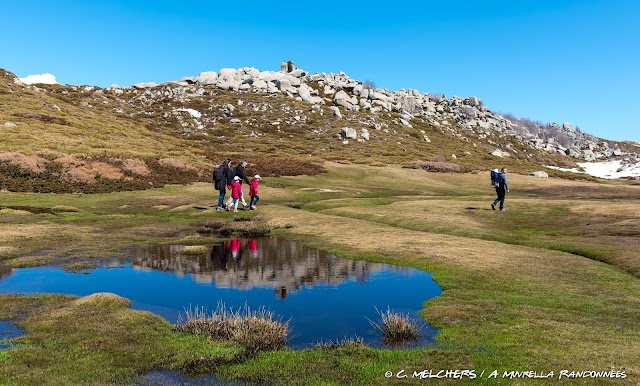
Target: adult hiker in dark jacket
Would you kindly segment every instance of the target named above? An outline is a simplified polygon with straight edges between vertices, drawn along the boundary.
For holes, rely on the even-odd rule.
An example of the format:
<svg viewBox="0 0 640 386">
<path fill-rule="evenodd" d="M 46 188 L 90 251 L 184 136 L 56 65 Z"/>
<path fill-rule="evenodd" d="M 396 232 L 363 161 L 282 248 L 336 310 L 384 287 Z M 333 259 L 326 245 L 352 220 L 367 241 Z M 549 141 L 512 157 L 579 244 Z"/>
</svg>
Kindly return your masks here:
<svg viewBox="0 0 640 386">
<path fill-rule="evenodd" d="M 229 181 L 229 182 L 233 182 L 233 177 L 238 176 L 240 179 L 240 184 L 242 184 L 244 180 L 247 184 L 251 183 L 246 175 L 244 170 L 248 163 L 247 161 L 243 160 L 236 167 L 232 169 L 233 173 L 233 175 Z M 242 194 L 240 198 L 240 199 L 243 205 L 243 208 L 248 206 Z M 230 198 L 227 202 L 227 207 L 234 200 Z"/>
<path fill-rule="evenodd" d="M 499 204 L 500 211 L 505 211 L 504 206 L 505 197 L 509 190 L 507 178 L 507 168 L 503 167 L 500 172 L 498 180 L 499 180 L 499 184 L 496 188 L 497 198 L 491 206 L 494 211 L 498 202 Z"/>
<path fill-rule="evenodd" d="M 231 171 L 229 165 L 230 159 L 226 159 L 219 167 L 222 168 L 222 172 L 220 178 L 216 178 L 216 172 L 214 171 L 213 177 L 215 189 L 219 191 L 220 193 L 216 210 L 224 210 L 224 199 L 226 192 L 227 182 L 233 180 L 228 178 Z"/>
</svg>

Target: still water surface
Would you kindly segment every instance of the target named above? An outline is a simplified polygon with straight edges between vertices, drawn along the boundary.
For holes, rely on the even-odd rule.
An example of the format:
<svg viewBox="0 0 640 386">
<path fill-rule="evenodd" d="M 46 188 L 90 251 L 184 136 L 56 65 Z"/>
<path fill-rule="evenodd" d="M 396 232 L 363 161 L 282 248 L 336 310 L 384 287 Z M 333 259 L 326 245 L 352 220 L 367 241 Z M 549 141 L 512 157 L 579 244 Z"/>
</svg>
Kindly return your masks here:
<svg viewBox="0 0 640 386">
<path fill-rule="evenodd" d="M 362 337 L 368 345 L 375 347 L 385 346 L 380 333 L 373 334 L 369 319 L 380 322 L 376 309 L 384 311 L 388 309 L 422 320 L 418 313 L 424 301 L 439 295 L 441 291 L 429 273 L 409 268 L 342 258 L 323 251 L 308 247 L 297 241 L 273 237 L 252 239 L 234 239 L 223 244 L 206 246 L 207 253 L 194 256 L 185 254 L 185 245 L 155 246 L 127 251 L 128 258 L 124 261 L 83 273 L 73 273 L 50 267 L 16 269 L 0 277 L 0 293 L 60 293 L 84 296 L 99 292 L 111 292 L 131 300 L 133 309 L 150 311 L 163 317 L 173 324 L 189 307 L 203 307 L 212 312 L 221 301 L 229 308 L 238 309 L 248 305 L 251 309 L 266 308 L 289 322 L 293 332 L 290 342 L 291 346 L 301 348 L 323 341 Z M 409 346 L 430 344 L 437 330 L 425 324 L 420 340 Z"/>
</svg>

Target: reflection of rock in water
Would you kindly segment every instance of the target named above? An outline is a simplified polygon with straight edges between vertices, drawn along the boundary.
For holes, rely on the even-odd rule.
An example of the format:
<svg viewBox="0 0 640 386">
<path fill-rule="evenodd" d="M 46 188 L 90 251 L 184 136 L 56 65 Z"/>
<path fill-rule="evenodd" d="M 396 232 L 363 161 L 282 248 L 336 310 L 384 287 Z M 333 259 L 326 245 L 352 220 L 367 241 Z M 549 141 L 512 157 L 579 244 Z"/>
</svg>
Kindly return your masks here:
<svg viewBox="0 0 640 386">
<path fill-rule="evenodd" d="M 300 288 L 317 284 L 339 285 L 341 282 L 352 281 L 366 282 L 372 273 L 382 270 L 383 265 L 359 260 L 344 259 L 320 250 L 310 248 L 296 241 L 272 237 L 249 240 L 234 239 L 226 243 L 211 246 L 209 256 L 187 256 L 180 253 L 184 246 L 156 246 L 139 250 L 135 255 L 134 267 L 145 269 L 152 269 L 164 271 L 174 271 L 180 275 L 191 274 L 197 282 L 212 283 L 221 288 L 251 289 L 256 287 L 273 288 L 277 297 L 283 298 Z"/>
<path fill-rule="evenodd" d="M 0 279 L 7 277 L 13 274 L 14 273 L 14 269 L 9 267 L 4 266 L 0 266 Z"/>
</svg>

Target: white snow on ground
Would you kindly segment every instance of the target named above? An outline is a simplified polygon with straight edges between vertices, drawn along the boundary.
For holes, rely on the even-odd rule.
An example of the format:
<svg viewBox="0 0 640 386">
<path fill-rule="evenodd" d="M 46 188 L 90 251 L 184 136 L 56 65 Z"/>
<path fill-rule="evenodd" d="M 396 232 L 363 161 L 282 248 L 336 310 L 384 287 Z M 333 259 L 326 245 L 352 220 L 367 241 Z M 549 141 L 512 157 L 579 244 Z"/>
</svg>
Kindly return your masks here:
<svg viewBox="0 0 640 386">
<path fill-rule="evenodd" d="M 563 171 L 567 171 L 579 173 L 585 173 L 597 177 L 608 179 L 616 179 L 624 177 L 640 177 L 640 164 L 628 165 L 622 168 L 622 161 L 618 160 L 613 161 L 576 163 L 584 170 L 584 172 L 574 168 L 570 169 L 556 167 L 550 166 L 546 166 L 549 168 Z"/>
<path fill-rule="evenodd" d="M 193 109 L 187 108 L 178 108 L 180 109 L 175 109 L 175 111 L 182 111 L 187 112 L 195 118 L 200 119 L 202 114 L 198 111 Z"/>
<path fill-rule="evenodd" d="M 30 75 L 29 75 L 23 78 L 19 78 L 19 79 L 22 83 L 29 84 L 38 84 L 36 83 L 45 84 L 57 84 L 57 82 L 54 75 L 53 75 L 49 73 L 44 73 L 46 74 Z"/>
</svg>

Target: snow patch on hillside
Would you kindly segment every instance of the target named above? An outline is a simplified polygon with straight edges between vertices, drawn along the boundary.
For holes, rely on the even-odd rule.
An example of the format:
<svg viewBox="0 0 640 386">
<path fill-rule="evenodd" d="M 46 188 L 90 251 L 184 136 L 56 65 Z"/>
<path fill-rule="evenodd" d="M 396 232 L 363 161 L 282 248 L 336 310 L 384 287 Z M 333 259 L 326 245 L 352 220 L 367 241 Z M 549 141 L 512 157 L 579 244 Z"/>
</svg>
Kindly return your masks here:
<svg viewBox="0 0 640 386">
<path fill-rule="evenodd" d="M 620 160 L 612 160 L 614 161 L 598 162 L 594 162 L 576 163 L 582 170 L 575 168 L 569 169 L 550 166 L 546 167 L 557 170 L 588 174 L 597 177 L 607 179 L 616 179 L 626 177 L 640 177 L 640 163 L 624 163 Z"/>
</svg>

